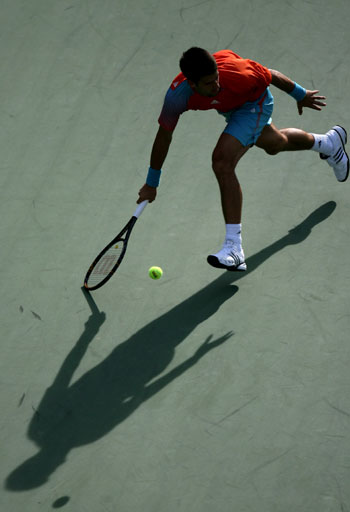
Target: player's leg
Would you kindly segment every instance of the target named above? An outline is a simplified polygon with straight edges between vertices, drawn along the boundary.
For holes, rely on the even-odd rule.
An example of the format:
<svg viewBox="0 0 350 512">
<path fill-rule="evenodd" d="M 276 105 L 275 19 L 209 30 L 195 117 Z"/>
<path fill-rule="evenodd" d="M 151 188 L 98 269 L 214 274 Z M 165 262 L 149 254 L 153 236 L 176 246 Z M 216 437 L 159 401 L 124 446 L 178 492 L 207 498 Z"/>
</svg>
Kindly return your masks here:
<svg viewBox="0 0 350 512">
<path fill-rule="evenodd" d="M 345 149 L 345 145 L 347 141 L 347 134 L 345 129 L 338 125 L 335 126 L 325 134 L 318 134 L 308 133 L 300 129 L 290 128 L 279 130 L 272 124 L 265 127 L 256 143 L 257 146 L 263 149 L 269 154 L 273 155 L 283 151 L 296 151 L 312 149 L 320 154 L 321 159 L 326 160 L 328 164 L 332 167 L 338 181 L 342 182 L 346 180 L 349 174 L 349 159 Z"/>
<path fill-rule="evenodd" d="M 245 258 L 242 247 L 241 232 L 242 198 L 242 192 L 240 184 L 236 174 L 236 167 L 239 161 L 247 151 L 251 145 L 244 146 L 235 136 L 224 132 L 221 135 L 213 152 L 212 159 L 212 167 L 218 182 L 220 192 L 222 209 L 226 227 L 226 234 L 224 243 L 221 250 L 217 253 L 208 256 L 208 263 L 217 268 L 224 268 L 230 270 L 246 270 Z"/>
<path fill-rule="evenodd" d="M 241 223 L 242 205 L 242 192 L 240 184 L 236 174 L 236 167 L 239 160 L 246 152 L 250 146 L 243 146 L 240 141 L 233 136 L 227 133 L 222 133 L 213 152 L 212 159 L 212 167 L 219 185 L 221 200 L 223 214 L 226 224 L 237 224 Z"/>
<path fill-rule="evenodd" d="M 219 184 L 223 212 L 226 225 L 226 236 L 222 248 L 218 253 L 208 256 L 208 263 L 216 267 L 231 270 L 247 270 L 242 246 L 241 229 L 242 199 L 242 191 L 236 173 L 236 167 L 238 162 L 259 137 L 265 125 L 271 122 L 271 116 L 273 108 L 273 97 L 268 89 L 255 101 L 244 104 L 241 108 L 225 114 L 227 125 L 214 150 L 212 161 L 213 169 Z"/>
<path fill-rule="evenodd" d="M 304 131 L 298 129 L 290 128 L 280 130 L 272 123 L 265 126 L 260 136 L 254 145 L 265 150 L 269 154 L 274 155 L 283 151 L 290 151 L 307 150 L 312 148 L 314 144 L 314 137 L 310 134 Z"/>
</svg>

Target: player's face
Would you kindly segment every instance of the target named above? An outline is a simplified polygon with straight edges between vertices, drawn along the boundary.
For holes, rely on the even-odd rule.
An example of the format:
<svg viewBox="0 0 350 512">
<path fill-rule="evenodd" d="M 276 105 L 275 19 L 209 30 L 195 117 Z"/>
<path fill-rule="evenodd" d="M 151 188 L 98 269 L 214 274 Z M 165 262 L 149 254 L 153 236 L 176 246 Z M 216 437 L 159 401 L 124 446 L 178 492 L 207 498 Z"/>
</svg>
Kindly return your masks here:
<svg viewBox="0 0 350 512">
<path fill-rule="evenodd" d="M 207 75 L 203 77 L 195 84 L 193 83 L 191 84 L 194 90 L 199 94 L 203 96 L 210 97 L 216 96 L 220 92 L 219 75 L 217 71 L 211 75 Z"/>
</svg>

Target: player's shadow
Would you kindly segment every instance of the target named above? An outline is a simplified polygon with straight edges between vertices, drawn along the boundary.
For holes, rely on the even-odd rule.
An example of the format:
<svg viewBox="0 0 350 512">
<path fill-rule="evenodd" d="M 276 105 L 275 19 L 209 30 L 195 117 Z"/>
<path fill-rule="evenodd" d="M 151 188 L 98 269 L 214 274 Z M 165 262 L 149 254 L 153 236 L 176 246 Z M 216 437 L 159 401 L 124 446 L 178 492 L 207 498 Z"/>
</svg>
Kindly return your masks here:
<svg viewBox="0 0 350 512">
<path fill-rule="evenodd" d="M 229 279 L 231 283 L 253 271 L 261 264 L 276 253 L 282 250 L 288 246 L 298 244 L 304 241 L 310 234 L 313 228 L 314 227 L 328 218 L 332 214 L 336 207 L 336 203 L 333 201 L 329 201 L 315 210 L 299 224 L 293 228 L 283 237 L 245 260 L 247 261 L 248 271 L 241 273 L 234 273 L 235 275 L 233 279 Z"/>
<path fill-rule="evenodd" d="M 99 311 L 90 295 L 86 295 L 92 313 L 85 325 L 84 331 L 64 362 L 51 386 L 47 389 L 39 405 L 35 410 L 28 429 L 28 436 L 39 448 L 38 452 L 19 466 L 7 477 L 5 485 L 8 490 L 19 491 L 35 488 L 45 483 L 58 466 L 63 463 L 71 450 L 79 446 L 94 442 L 108 433 L 127 418 L 143 403 L 196 364 L 203 356 L 229 339 L 234 334 L 230 332 L 215 339 L 211 334 L 189 358 L 168 372 L 163 373 L 173 358 L 175 349 L 194 329 L 217 311 L 222 304 L 236 293 L 238 288 L 231 284 L 248 274 L 224 272 L 215 280 L 192 296 L 141 329 L 124 342 L 119 344 L 106 359 L 72 383 L 72 378 L 90 343 L 94 338 L 105 320 L 105 314 Z M 328 202 L 316 210 L 284 237 L 247 259 L 248 272 L 252 272 L 271 256 L 289 245 L 302 242 L 311 232 L 312 228 L 330 216 L 337 204 Z"/>
</svg>

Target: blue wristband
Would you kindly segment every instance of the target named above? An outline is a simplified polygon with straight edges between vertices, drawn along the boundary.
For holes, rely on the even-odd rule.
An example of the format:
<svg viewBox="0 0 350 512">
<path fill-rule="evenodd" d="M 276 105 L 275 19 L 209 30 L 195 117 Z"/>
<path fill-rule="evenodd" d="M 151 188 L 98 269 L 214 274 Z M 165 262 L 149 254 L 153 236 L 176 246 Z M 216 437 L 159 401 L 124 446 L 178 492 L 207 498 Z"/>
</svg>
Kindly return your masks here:
<svg viewBox="0 0 350 512">
<path fill-rule="evenodd" d="M 159 186 L 160 180 L 161 170 L 156 170 L 151 167 L 149 167 L 149 168 L 146 180 L 146 184 L 150 186 L 155 188 Z"/>
<path fill-rule="evenodd" d="M 289 93 L 288 94 L 293 97 L 296 101 L 300 101 L 304 99 L 306 95 L 306 89 L 301 86 L 295 82 L 294 89 Z"/>
</svg>

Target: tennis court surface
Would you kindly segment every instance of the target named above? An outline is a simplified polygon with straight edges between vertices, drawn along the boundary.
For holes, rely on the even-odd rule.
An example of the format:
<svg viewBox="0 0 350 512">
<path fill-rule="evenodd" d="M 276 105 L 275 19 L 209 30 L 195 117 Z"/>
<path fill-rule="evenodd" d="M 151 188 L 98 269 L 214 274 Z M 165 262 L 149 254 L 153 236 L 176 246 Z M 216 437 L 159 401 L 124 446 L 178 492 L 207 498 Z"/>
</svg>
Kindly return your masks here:
<svg viewBox="0 0 350 512">
<path fill-rule="evenodd" d="M 225 234 L 218 189 L 211 167 L 211 153 L 225 124 L 214 111 L 185 113 L 176 128 L 156 202 L 147 206 L 132 232 L 126 257 L 116 275 L 104 287 L 88 295 L 80 289 L 86 272 L 94 256 L 117 234 L 135 210 L 138 191 L 144 182 L 163 97 L 178 68 L 180 53 L 194 45 L 213 51 L 227 48 L 285 74 L 309 89 L 317 89 L 328 98 L 323 112 L 307 111 L 300 118 L 293 99 L 274 88 L 275 106 L 273 121 L 279 128 L 292 126 L 322 134 L 338 123 L 350 131 L 349 98 L 350 3 L 346 1 L 252 1 L 88 0 L 35 1 L 4 0 L 0 22 L 1 88 L 1 350 L 0 507 L 3 512 L 63 510 L 85 512 L 342 512 L 350 511 L 350 335 L 349 297 L 350 277 L 350 183 L 338 184 L 330 168 L 313 151 L 270 156 L 253 147 L 242 160 L 237 171 L 244 191 L 243 236 L 248 272 L 230 273 L 209 267 L 206 256 L 219 249 Z M 148 278 L 148 267 L 161 266 L 165 274 L 158 282 Z"/>
</svg>

